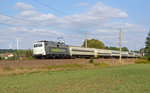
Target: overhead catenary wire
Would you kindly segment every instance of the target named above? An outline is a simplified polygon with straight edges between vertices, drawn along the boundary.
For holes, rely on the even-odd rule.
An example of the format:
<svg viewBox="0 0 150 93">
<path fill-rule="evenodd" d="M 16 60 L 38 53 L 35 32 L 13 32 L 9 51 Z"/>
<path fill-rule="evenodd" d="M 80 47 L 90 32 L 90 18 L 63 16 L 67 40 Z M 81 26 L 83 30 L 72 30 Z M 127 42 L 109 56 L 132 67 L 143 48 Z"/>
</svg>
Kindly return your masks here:
<svg viewBox="0 0 150 93">
<path fill-rule="evenodd" d="M 13 17 L 5 14 L 0 13 L 0 15 L 6 16 L 6 17 L 9 17 L 9 18 L 13 19 L 13 20 L 16 19 L 16 22 L 18 20 L 18 21 L 21 21 L 24 25 L 29 25 L 29 22 L 27 22 L 28 21 L 21 18 L 16 18 L 16 17 Z M 35 24 L 37 24 L 37 23 L 34 23 L 34 26 L 35 26 Z M 5 24 L 5 23 L 4 23 Z M 32 25 L 33 25 L 33 24 Z M 39 25 L 39 24 L 38 24 Z M 37 26 L 37 25 L 36 26 Z"/>
<path fill-rule="evenodd" d="M 35 22 L 37 23 L 33 22 L 30 26 L 29 23 L 29 21 L 27 20 L 23 20 L 25 19 L 15 17 L 8 15 L 0 13 L 0 15 L 2 15 L 10 18 L 14 20 L 15 18 L 16 20 L 17 22 L 17 20 L 22 22 L 24 25 L 13 25 L 10 23 L 11 24 L 7 23 L 0 22 L 1 25 L 5 25 L 11 27 L 32 27 L 33 28 L 41 26 L 42 27 L 46 27 L 52 29 L 60 29 L 61 30 L 65 28 L 59 28 L 51 26 L 43 25 L 43 26 L 39 23 Z"/>
<path fill-rule="evenodd" d="M 130 39 L 129 40 L 128 42 L 129 44 L 128 45 L 134 49 L 131 50 L 138 50 L 136 49 L 141 47 L 135 47 L 135 42 L 137 42 L 141 43 L 141 41 L 135 39 L 133 35 L 125 31 L 123 32 L 126 32 L 126 38 Z M 142 48 L 144 43 L 141 45 Z M 132 46 L 130 45 L 133 44 Z M 140 31 L 139 33 L 141 33 Z"/>
<path fill-rule="evenodd" d="M 10 18 L 14 20 L 15 19 L 22 22 L 24 25 L 25 27 L 25 25 L 28 26 L 33 27 L 37 27 L 38 25 L 38 27 L 42 25 L 41 24 L 33 22 L 34 23 L 30 25 L 32 26 L 29 25 L 29 21 L 27 20 L 23 20 L 25 19 L 15 17 L 8 15 L 0 13 L 0 15 L 2 15 Z M 0 24 L 4 24 L 3 25 L 5 24 L 9 26 L 15 27 L 19 27 L 17 26 L 11 25 L 7 23 L 8 24 L 4 23 L 1 22 Z M 57 28 L 55 27 L 50 26 L 46 26 L 44 27 L 49 27 L 55 29 Z"/>
<path fill-rule="evenodd" d="M 64 15 L 68 15 L 68 14 L 59 10 L 49 6 L 48 5 L 37 0 L 32 0 L 42 5 L 55 11 Z"/>
<path fill-rule="evenodd" d="M 74 19 L 78 18 L 77 17 L 73 16 L 71 16 L 67 13 L 63 11 L 59 10 L 48 5 L 39 1 L 40 0 L 32 0 L 34 1 L 41 5 L 46 7 L 52 10 L 56 11 L 56 12 L 71 18 Z M 93 23 L 89 23 L 97 26 L 98 26 L 100 25 Z"/>
<path fill-rule="evenodd" d="M 18 27 L 16 26 L 4 23 L 2 23 L 0 22 L 1 25 L 4 25 L 12 27 Z"/>
</svg>

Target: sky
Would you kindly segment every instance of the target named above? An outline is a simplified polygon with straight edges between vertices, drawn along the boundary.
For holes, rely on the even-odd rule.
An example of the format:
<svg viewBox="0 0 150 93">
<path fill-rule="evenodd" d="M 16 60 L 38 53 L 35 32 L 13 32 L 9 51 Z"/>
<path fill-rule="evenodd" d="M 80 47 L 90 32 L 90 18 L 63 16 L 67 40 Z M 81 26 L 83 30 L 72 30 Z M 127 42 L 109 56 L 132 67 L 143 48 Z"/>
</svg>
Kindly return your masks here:
<svg viewBox="0 0 150 93">
<path fill-rule="evenodd" d="M 94 38 L 99 40 L 104 43 L 105 46 L 110 46 L 119 47 L 119 31 L 121 28 L 122 34 L 122 47 L 128 47 L 129 50 L 137 50 L 145 46 L 145 42 L 148 32 L 150 28 L 150 0 L 0 0 L 0 49 L 16 49 L 17 47 L 16 43 L 18 38 L 19 42 L 19 49 L 32 49 L 33 43 L 42 40 L 54 41 L 58 41 L 57 37 L 63 37 L 65 43 L 69 45 L 80 46 L 82 45 L 85 38 L 85 31 L 87 31 L 87 38 L 90 39 Z"/>
</svg>

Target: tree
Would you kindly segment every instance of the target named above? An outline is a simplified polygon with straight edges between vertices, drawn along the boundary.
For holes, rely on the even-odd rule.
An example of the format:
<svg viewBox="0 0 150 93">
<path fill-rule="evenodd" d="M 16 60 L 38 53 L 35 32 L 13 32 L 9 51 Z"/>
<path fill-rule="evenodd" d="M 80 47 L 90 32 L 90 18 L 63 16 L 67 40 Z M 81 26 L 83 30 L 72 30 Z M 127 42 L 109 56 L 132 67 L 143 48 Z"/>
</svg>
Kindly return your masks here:
<svg viewBox="0 0 150 93">
<path fill-rule="evenodd" d="M 96 39 L 90 39 L 92 40 L 87 40 L 87 47 L 91 48 L 104 49 L 105 47 L 103 43 L 103 42 L 100 41 Z M 82 46 L 83 47 L 85 47 L 85 40 Z"/>
<path fill-rule="evenodd" d="M 26 50 L 25 57 L 32 57 L 33 53 L 33 51 L 29 49 L 30 50 Z"/>
<path fill-rule="evenodd" d="M 127 47 L 122 47 L 122 51 L 129 51 Z"/>
<path fill-rule="evenodd" d="M 120 48 L 109 46 L 111 47 L 106 47 L 106 49 L 111 50 L 115 50 L 119 51 L 120 49 Z M 122 47 L 122 51 L 129 51 L 127 47 Z"/>
<path fill-rule="evenodd" d="M 106 47 L 106 49 L 111 50 L 119 50 L 119 48 L 110 46 L 111 47 Z"/>
<path fill-rule="evenodd" d="M 148 56 L 148 60 L 150 60 L 150 32 L 149 30 L 148 37 L 147 36 L 145 44 L 146 46 L 145 51 L 146 49 L 146 55 Z"/>
</svg>

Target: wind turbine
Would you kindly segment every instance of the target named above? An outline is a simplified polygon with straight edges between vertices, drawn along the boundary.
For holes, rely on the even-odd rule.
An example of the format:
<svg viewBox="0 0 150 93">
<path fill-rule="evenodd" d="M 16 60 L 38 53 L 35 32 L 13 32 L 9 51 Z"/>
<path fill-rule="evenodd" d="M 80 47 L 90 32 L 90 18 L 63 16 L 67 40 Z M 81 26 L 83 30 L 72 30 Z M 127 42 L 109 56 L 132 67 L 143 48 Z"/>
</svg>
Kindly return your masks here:
<svg viewBox="0 0 150 93">
<path fill-rule="evenodd" d="M 12 43 L 10 41 L 9 45 L 9 49 L 12 49 Z"/>
<path fill-rule="evenodd" d="M 21 40 L 21 38 L 15 37 L 17 45 L 17 51 L 19 48 L 19 40 Z"/>
</svg>

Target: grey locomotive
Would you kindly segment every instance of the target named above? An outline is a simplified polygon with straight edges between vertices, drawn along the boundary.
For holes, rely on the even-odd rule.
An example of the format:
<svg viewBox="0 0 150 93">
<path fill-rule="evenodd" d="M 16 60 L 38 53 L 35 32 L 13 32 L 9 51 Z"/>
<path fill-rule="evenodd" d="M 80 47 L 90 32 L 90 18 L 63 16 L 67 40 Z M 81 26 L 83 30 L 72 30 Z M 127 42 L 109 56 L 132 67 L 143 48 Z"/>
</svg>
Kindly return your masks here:
<svg viewBox="0 0 150 93">
<path fill-rule="evenodd" d="M 37 58 L 41 59 L 42 58 L 69 58 L 70 54 L 69 56 L 69 46 L 64 44 L 64 43 L 49 41 L 39 41 L 35 43 L 34 42 L 33 55 L 36 59 Z"/>
</svg>

